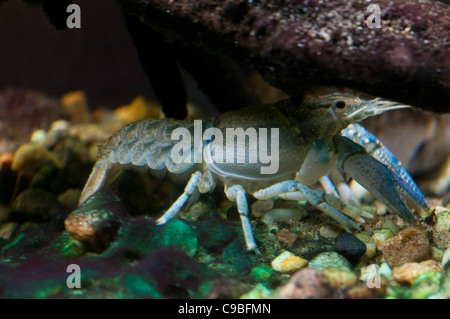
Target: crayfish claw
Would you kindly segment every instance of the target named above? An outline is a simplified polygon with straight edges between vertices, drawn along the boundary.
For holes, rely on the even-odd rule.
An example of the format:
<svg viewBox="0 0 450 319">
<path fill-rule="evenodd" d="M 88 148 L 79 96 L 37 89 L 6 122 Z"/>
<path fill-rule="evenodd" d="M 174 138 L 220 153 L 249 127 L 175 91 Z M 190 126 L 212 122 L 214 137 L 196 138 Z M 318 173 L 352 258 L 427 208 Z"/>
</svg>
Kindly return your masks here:
<svg viewBox="0 0 450 319">
<path fill-rule="evenodd" d="M 401 179 L 385 165 L 369 155 L 363 147 L 342 136 L 334 136 L 333 140 L 338 152 L 338 162 L 340 167 L 361 185 L 371 192 L 376 197 L 380 200 L 391 210 L 409 221 L 416 220 L 406 207 L 397 191 L 401 184 Z"/>
</svg>

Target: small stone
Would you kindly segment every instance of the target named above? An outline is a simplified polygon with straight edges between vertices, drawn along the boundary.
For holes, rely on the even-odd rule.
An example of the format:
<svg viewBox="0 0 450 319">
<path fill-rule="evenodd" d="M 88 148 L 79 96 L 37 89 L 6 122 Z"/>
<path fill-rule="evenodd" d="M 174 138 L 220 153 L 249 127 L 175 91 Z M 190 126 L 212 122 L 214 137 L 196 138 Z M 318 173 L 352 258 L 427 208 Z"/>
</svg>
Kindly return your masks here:
<svg viewBox="0 0 450 319">
<path fill-rule="evenodd" d="M 46 162 L 37 170 L 32 179 L 30 183 L 30 187 L 35 188 L 39 188 L 47 190 L 50 190 L 53 183 L 60 173 L 61 169 L 56 166 L 54 162 Z"/>
<path fill-rule="evenodd" d="M 353 299 L 384 299 L 386 292 L 387 284 L 385 280 L 381 279 L 380 282 L 373 286 L 366 283 L 368 282 L 362 282 L 346 290 L 346 298 Z"/>
<path fill-rule="evenodd" d="M 81 190 L 77 188 L 71 188 L 60 194 L 57 198 L 58 201 L 64 208 L 72 210 L 76 209 L 78 206 L 78 201 L 81 194 Z"/>
<path fill-rule="evenodd" d="M 48 149 L 52 148 L 58 143 L 62 140 L 67 137 L 70 125 L 69 121 L 63 120 L 58 120 L 52 123 L 50 128 L 46 133 L 45 139 L 42 144 Z"/>
<path fill-rule="evenodd" d="M 350 233 L 345 232 L 339 236 L 336 242 L 335 247 L 336 251 L 340 254 L 346 257 L 349 261 L 356 262 L 359 258 L 365 254 L 366 249 L 366 245 L 361 241 L 354 235 Z"/>
<path fill-rule="evenodd" d="M 289 251 L 285 251 L 278 256 L 273 260 L 271 264 L 273 269 L 278 272 L 285 273 L 290 273 L 304 267 L 308 264 L 308 261 L 304 259 L 294 255 L 290 252 Z"/>
<path fill-rule="evenodd" d="M 409 262 L 418 262 L 426 260 L 430 258 L 432 252 L 430 244 L 425 233 L 413 227 L 407 227 L 398 233 L 393 237 L 385 241 L 382 252 L 385 259 L 390 267 L 396 267 Z"/>
<path fill-rule="evenodd" d="M 365 257 L 370 258 L 374 257 L 376 255 L 377 249 L 375 240 L 374 240 L 368 232 L 362 232 L 360 233 L 355 233 L 354 235 L 361 241 L 365 244 L 366 248 L 365 253 Z"/>
<path fill-rule="evenodd" d="M 341 267 L 339 268 L 327 268 L 323 270 L 324 275 L 328 278 L 329 282 L 336 288 L 340 289 L 347 288 L 353 286 L 357 283 L 358 279 L 357 275 L 351 270 L 346 267 Z"/>
<path fill-rule="evenodd" d="M 3 240 L 8 240 L 13 237 L 12 236 L 19 225 L 17 222 L 8 222 L 6 223 L 1 225 L 0 228 L 0 238 L 5 239 Z"/>
<path fill-rule="evenodd" d="M 327 224 L 322 226 L 321 226 L 319 230 L 319 236 L 326 239 L 334 239 L 339 236 L 342 232 L 342 231 L 338 226 L 331 224 Z"/>
<path fill-rule="evenodd" d="M 85 203 L 69 214 L 64 223 L 66 231 L 74 238 L 86 244 L 87 248 L 95 252 L 102 252 L 108 247 L 115 236 L 121 224 L 120 220 L 124 213 L 124 211 L 120 204 L 120 200 L 116 197 L 102 192 L 97 192 L 92 195 Z"/>
<path fill-rule="evenodd" d="M 323 272 L 315 269 L 306 268 L 298 271 L 291 277 L 288 283 L 281 288 L 277 298 L 284 299 L 319 299 L 338 298 L 340 297 L 337 289 L 333 287 Z"/>
<path fill-rule="evenodd" d="M 35 131 L 31 134 L 30 141 L 31 143 L 41 145 L 39 146 L 43 146 L 46 138 L 46 132 L 44 129 L 40 129 Z"/>
<path fill-rule="evenodd" d="M 446 248 L 450 246 L 450 210 L 442 207 L 436 207 L 434 212 L 436 221 L 434 225 L 434 230 L 432 233 L 433 238 L 433 242 L 440 248 Z"/>
<path fill-rule="evenodd" d="M 20 146 L 14 154 L 14 157 L 11 166 L 12 169 L 18 172 L 23 171 L 21 172 L 32 173 L 41 168 L 45 162 L 52 162 L 55 166 L 59 166 L 58 160 L 56 156 L 46 149 L 38 145 L 34 144 L 24 144 Z"/>
<path fill-rule="evenodd" d="M 389 229 L 382 229 L 380 230 L 374 230 L 372 237 L 376 245 L 376 247 L 378 251 L 382 251 L 383 247 L 385 241 L 393 237 L 394 235 L 394 233 Z"/>
<path fill-rule="evenodd" d="M 289 230 L 282 228 L 277 234 L 277 239 L 280 244 L 284 247 L 290 247 L 294 243 L 297 238 L 297 236 L 296 234 L 289 231 Z"/>
<path fill-rule="evenodd" d="M 387 229 L 392 231 L 394 235 L 395 234 L 398 233 L 399 229 L 400 230 L 398 226 L 394 220 L 390 219 L 386 219 L 382 222 L 381 227 L 383 229 Z"/>
<path fill-rule="evenodd" d="M 146 118 L 162 118 L 163 116 L 161 107 L 153 102 L 148 100 L 141 96 L 134 99 L 129 105 L 120 106 L 114 110 L 114 115 L 119 118 L 126 123 L 128 123 Z"/>
<path fill-rule="evenodd" d="M 186 214 L 182 214 L 182 218 L 189 221 L 196 221 L 205 216 L 210 212 L 212 208 L 207 204 L 203 202 L 199 202 L 194 204 L 189 208 L 189 210 Z"/>
<path fill-rule="evenodd" d="M 266 287 L 262 284 L 258 283 L 253 289 L 247 293 L 241 296 L 240 299 L 267 299 L 271 297 L 272 291 Z"/>
<path fill-rule="evenodd" d="M 346 258 L 339 254 L 335 252 L 323 252 L 315 257 L 314 259 L 309 262 L 309 268 L 320 270 L 322 270 L 328 268 L 336 268 L 345 267 L 351 269 L 352 267 L 351 265 Z"/>
<path fill-rule="evenodd" d="M 261 265 L 256 267 L 252 268 L 251 273 L 252 277 L 258 282 L 266 285 L 270 284 L 271 278 L 272 278 L 274 274 L 274 270 L 270 267 L 266 265 Z"/>
<path fill-rule="evenodd" d="M 255 217 L 259 217 L 261 216 L 266 212 L 274 207 L 274 201 L 272 200 L 257 200 L 251 204 L 251 215 Z"/>
<path fill-rule="evenodd" d="M 414 262 L 405 263 L 400 266 L 393 268 L 393 274 L 394 280 L 398 282 L 398 283 L 402 283 L 413 284 L 418 277 L 423 274 L 427 273 L 436 272 L 440 272 L 442 271 L 438 263 L 432 260 L 428 260 L 420 263 Z"/>
<path fill-rule="evenodd" d="M 68 112 L 72 123 L 79 123 L 90 122 L 91 118 L 90 112 L 86 97 L 83 91 L 73 91 L 75 92 L 70 92 L 63 95 L 60 100 L 60 103 L 64 109 Z"/>
<path fill-rule="evenodd" d="M 14 211 L 13 218 L 23 220 L 33 220 L 44 221 L 49 220 L 54 217 L 56 212 L 62 208 L 53 194 L 45 190 L 37 188 L 28 188 L 20 193 L 15 200 L 12 206 Z"/>
</svg>

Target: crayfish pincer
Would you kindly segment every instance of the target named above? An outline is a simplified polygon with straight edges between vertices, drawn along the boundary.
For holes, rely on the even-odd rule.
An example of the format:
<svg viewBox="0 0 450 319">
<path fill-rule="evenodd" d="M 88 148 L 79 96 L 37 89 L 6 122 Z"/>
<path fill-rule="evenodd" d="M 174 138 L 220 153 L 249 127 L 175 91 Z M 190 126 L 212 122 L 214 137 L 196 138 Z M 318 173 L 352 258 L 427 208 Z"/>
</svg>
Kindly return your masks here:
<svg viewBox="0 0 450 319">
<path fill-rule="evenodd" d="M 138 166 L 148 166 L 155 175 L 170 174 L 185 174 L 190 177 L 183 193 L 157 221 L 160 225 L 174 217 L 197 188 L 202 194 L 212 191 L 218 183 L 224 183 L 226 196 L 237 205 L 248 250 L 258 250 L 252 232 L 246 194 L 250 194 L 257 199 L 306 200 L 338 222 L 345 230 L 358 229 L 358 223 L 373 216 L 360 208 L 341 174 L 346 173 L 384 203 L 393 212 L 409 220 L 415 220 L 403 201 L 408 199 L 417 209 L 430 210 L 424 197 L 412 179 L 395 157 L 378 139 L 356 122 L 392 109 L 408 107 L 397 103 L 380 99 L 364 100 L 353 96 L 335 93 L 330 95 L 305 98 L 301 105 L 296 105 L 289 99 L 268 105 L 245 108 L 225 113 L 213 118 L 202 120 L 146 119 L 129 124 L 114 134 L 100 146 L 96 163 L 79 200 L 80 205 L 107 183 L 111 183 L 118 171 L 127 164 Z M 310 188 L 319 181 L 324 190 Z"/>
</svg>

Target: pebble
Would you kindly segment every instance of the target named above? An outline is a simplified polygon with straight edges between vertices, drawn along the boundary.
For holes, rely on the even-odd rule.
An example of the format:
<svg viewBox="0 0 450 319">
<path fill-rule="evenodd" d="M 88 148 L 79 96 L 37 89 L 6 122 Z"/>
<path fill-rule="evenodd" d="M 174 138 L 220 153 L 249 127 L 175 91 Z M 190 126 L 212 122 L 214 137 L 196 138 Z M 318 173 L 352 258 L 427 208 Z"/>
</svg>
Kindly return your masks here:
<svg viewBox="0 0 450 319">
<path fill-rule="evenodd" d="M 17 222 L 9 222 L 2 224 L 0 227 L 0 238 L 5 239 L 3 240 L 8 240 L 13 237 L 12 236 L 19 225 Z"/>
<path fill-rule="evenodd" d="M 251 215 L 256 217 L 260 217 L 261 216 L 266 212 L 274 207 L 274 201 L 272 200 L 257 200 L 251 204 Z"/>
<path fill-rule="evenodd" d="M 354 234 L 359 240 L 365 244 L 366 248 L 365 253 L 365 257 L 370 258 L 374 257 L 376 255 L 377 249 L 375 240 L 371 236 L 368 232 L 359 232 L 361 233 L 356 233 Z"/>
<path fill-rule="evenodd" d="M 378 251 L 382 251 L 385 241 L 393 237 L 394 235 L 394 233 L 389 229 L 381 229 L 379 230 L 374 230 L 372 237 L 373 241 L 374 240 L 376 247 Z"/>
<path fill-rule="evenodd" d="M 330 283 L 328 279 L 323 273 L 323 272 L 316 269 L 305 268 L 296 272 L 284 286 L 280 290 L 278 294 L 278 298 L 283 299 L 334 299 L 340 297 L 337 289 Z"/>
<path fill-rule="evenodd" d="M 196 221 L 207 215 L 213 208 L 209 205 L 203 202 L 197 202 L 190 207 L 188 212 L 186 214 L 182 214 L 183 218 L 183 219 L 191 221 Z"/>
<path fill-rule="evenodd" d="M 45 190 L 37 188 L 28 188 L 21 192 L 13 202 L 12 207 L 14 211 L 13 216 L 22 220 L 34 220 L 43 221 L 50 220 L 62 207 L 53 194 Z"/>
<path fill-rule="evenodd" d="M 251 274 L 254 279 L 259 283 L 266 284 L 266 285 L 270 284 L 271 280 L 274 276 L 274 270 L 270 267 L 266 265 L 261 265 L 255 267 L 251 269 Z"/>
<path fill-rule="evenodd" d="M 282 228 L 284 229 L 279 230 L 277 234 L 277 239 L 280 244 L 284 247 L 290 247 L 295 242 L 297 238 L 297 234 L 294 233 L 289 231 L 289 230 Z"/>
<path fill-rule="evenodd" d="M 50 129 L 46 132 L 45 139 L 42 143 L 45 147 L 49 149 L 54 147 L 55 145 L 66 137 L 67 137 L 70 124 L 68 121 L 64 120 L 58 120 L 54 122 L 51 125 Z"/>
<path fill-rule="evenodd" d="M 432 234 L 433 241 L 436 246 L 440 248 L 444 248 L 450 247 L 450 210 L 442 207 L 436 207 L 435 211 L 435 215 L 436 221 L 434 225 L 434 230 Z"/>
<path fill-rule="evenodd" d="M 247 293 L 241 296 L 240 299 L 267 299 L 271 297 L 272 291 L 263 285 L 264 284 L 258 283 L 253 289 Z"/>
<path fill-rule="evenodd" d="M 70 117 L 71 123 L 81 123 L 90 122 L 91 116 L 89 108 L 86 97 L 83 91 L 74 91 L 64 94 L 60 99 L 60 103 L 62 107 L 66 110 Z"/>
<path fill-rule="evenodd" d="M 428 260 L 420 263 L 414 262 L 409 262 L 397 267 L 394 267 L 393 272 L 393 277 L 396 282 L 400 283 L 413 284 L 417 278 L 421 275 L 426 273 L 437 272 L 441 272 L 442 270 L 438 263 L 432 260 Z"/>
<path fill-rule="evenodd" d="M 57 157 L 52 153 L 46 149 L 36 144 L 29 143 L 21 145 L 14 154 L 14 157 L 11 166 L 12 169 L 18 172 L 22 171 L 28 173 L 32 173 L 39 169 L 47 162 L 51 162 L 58 167 L 59 163 Z"/>
<path fill-rule="evenodd" d="M 323 252 L 318 255 L 313 259 L 309 262 L 309 268 L 319 270 L 321 270 L 329 268 L 336 268 L 345 267 L 349 269 L 353 268 L 352 267 L 348 260 L 346 258 L 339 254 L 335 252 Z"/>
<path fill-rule="evenodd" d="M 365 243 L 360 240 L 354 235 L 346 232 L 338 236 L 335 246 L 336 252 L 337 252 L 347 258 L 349 261 L 354 262 L 358 261 L 359 258 L 365 254 L 366 248 Z"/>
<path fill-rule="evenodd" d="M 386 219 L 382 221 L 381 225 L 381 229 L 387 229 L 392 231 L 394 235 L 395 234 L 399 232 L 398 231 L 401 229 L 399 227 L 394 220 L 386 218 Z M 389 217 L 391 217 L 390 215 Z"/>
<path fill-rule="evenodd" d="M 137 96 L 129 105 L 124 105 L 119 107 L 114 110 L 114 115 L 126 123 L 128 123 L 142 119 L 147 118 L 162 118 L 163 116 L 161 107 L 153 102 L 148 100 L 141 96 Z"/>
<path fill-rule="evenodd" d="M 120 204 L 120 200 L 115 196 L 100 192 L 96 192 L 86 202 L 68 215 L 64 222 L 65 229 L 71 236 L 85 244 L 89 250 L 96 252 L 102 252 L 108 247 L 114 238 L 121 224 L 120 217 L 123 213 L 123 209 Z"/>
<path fill-rule="evenodd" d="M 338 226 L 331 224 L 328 224 L 321 226 L 319 230 L 319 235 L 321 238 L 330 239 L 334 239 L 339 236 L 342 232 L 342 231 Z"/>
<path fill-rule="evenodd" d="M 346 267 L 335 268 L 333 267 L 331 268 L 327 268 L 323 270 L 324 275 L 327 277 L 331 285 L 339 289 L 347 288 L 353 286 L 358 282 L 358 278 L 356 274 L 351 270 Z"/>
<path fill-rule="evenodd" d="M 78 207 L 78 201 L 81 194 L 81 190 L 77 188 L 72 188 L 68 189 L 57 197 L 58 202 L 65 208 L 67 209 L 74 210 Z"/>
<path fill-rule="evenodd" d="M 399 266 L 405 263 L 414 262 L 420 262 L 429 259 L 431 256 L 432 250 L 426 234 L 422 231 L 412 227 L 407 227 L 399 232 L 393 237 L 384 242 L 382 252 L 383 252 L 383 256 L 391 268 Z"/>
<path fill-rule="evenodd" d="M 308 264 L 308 261 L 295 255 L 288 251 L 285 251 L 279 255 L 273 260 L 271 264 L 273 269 L 278 272 L 285 273 L 290 273 L 295 271 L 304 267 Z"/>
</svg>

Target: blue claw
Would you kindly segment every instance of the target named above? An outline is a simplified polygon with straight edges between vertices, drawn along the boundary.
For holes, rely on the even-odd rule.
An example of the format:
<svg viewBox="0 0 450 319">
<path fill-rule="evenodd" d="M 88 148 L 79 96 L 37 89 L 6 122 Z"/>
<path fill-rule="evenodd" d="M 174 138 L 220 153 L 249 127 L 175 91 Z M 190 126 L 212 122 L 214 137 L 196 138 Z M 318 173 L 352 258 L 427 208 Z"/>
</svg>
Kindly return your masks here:
<svg viewBox="0 0 450 319">
<path fill-rule="evenodd" d="M 361 145 L 357 144 L 349 139 L 339 135 L 333 136 L 333 142 L 338 155 L 338 163 L 339 167 L 384 203 L 390 210 L 408 220 L 412 221 L 416 220 L 406 207 L 399 195 L 397 190 L 401 191 L 404 186 L 402 181 L 395 172 L 391 171 L 387 166 L 371 156 L 367 152 Z"/>
<path fill-rule="evenodd" d="M 402 167 L 400 162 L 389 149 L 385 147 L 378 138 L 362 126 L 358 124 L 350 124 L 347 128 L 342 131 L 341 134 L 364 147 L 368 153 L 370 155 L 384 164 L 393 172 L 395 177 L 394 180 L 399 190 L 416 206 L 421 208 L 427 212 L 430 212 L 430 207 L 424 196 L 412 178 L 404 168 Z"/>
</svg>

